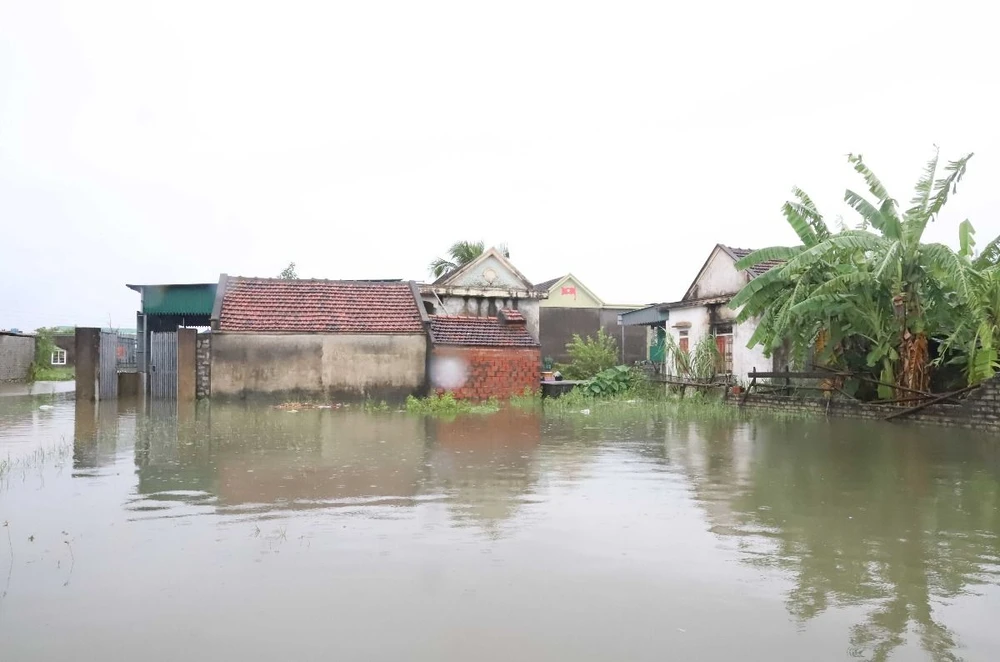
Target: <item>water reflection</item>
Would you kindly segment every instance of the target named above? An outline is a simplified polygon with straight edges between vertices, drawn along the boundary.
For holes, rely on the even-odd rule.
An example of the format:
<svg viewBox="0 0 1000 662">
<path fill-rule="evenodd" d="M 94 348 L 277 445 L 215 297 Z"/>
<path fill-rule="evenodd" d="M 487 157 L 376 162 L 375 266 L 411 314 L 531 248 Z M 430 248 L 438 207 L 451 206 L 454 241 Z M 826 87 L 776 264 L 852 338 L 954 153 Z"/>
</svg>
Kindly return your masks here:
<svg viewBox="0 0 1000 662">
<path fill-rule="evenodd" d="M 293 413 L 258 407 L 118 403 L 52 405 L 7 398 L 0 402 L 0 452 L 25 457 L 63 442 L 73 471 L 58 472 L 45 453 L 0 487 L 0 520 L 12 523 L 0 536 L 0 572 L 11 571 L 10 592 L 0 603 L 0 636 L 13 659 L 58 659 L 85 645 L 106 659 L 141 655 L 150 639 L 174 658 L 183 654 L 171 632 L 199 631 L 207 644 L 203 657 L 257 659 L 270 625 L 297 628 L 315 613 L 323 620 L 268 654 L 310 659 L 331 651 L 326 622 L 338 623 L 337 649 L 347 659 L 636 659 L 741 659 L 1000 660 L 1000 640 L 994 624 L 1000 572 L 1000 448 L 996 440 L 951 431 L 828 421 L 785 423 L 684 422 L 657 415 L 608 420 L 593 416 L 546 417 L 540 413 L 511 411 L 446 421 L 393 413 L 309 410 Z M 104 620 L 130 623 L 143 636 L 102 638 Z M 290 605 L 279 614 L 260 605 Z M 387 621 L 399 636 L 383 637 Z"/>
<path fill-rule="evenodd" d="M 132 507 L 138 511 L 160 511 L 167 502 L 206 506 L 232 513 L 298 510 L 364 504 L 400 507 L 441 499 L 449 504 L 455 518 L 494 530 L 498 522 L 512 517 L 524 495 L 529 491 L 535 475 L 529 466 L 540 439 L 539 414 L 501 413 L 492 417 L 468 416 L 449 422 L 395 413 L 368 413 L 361 411 L 304 410 L 293 413 L 273 409 L 216 406 L 196 408 L 188 417 L 156 413 L 142 419 L 136 437 L 137 497 Z"/>
<path fill-rule="evenodd" d="M 829 424 L 758 424 L 739 428 L 677 424 L 668 431 L 667 451 L 686 465 L 715 532 L 736 541 L 745 563 L 790 572 L 795 579 L 786 601 L 788 612 L 803 623 L 831 608 L 860 604 L 867 616 L 851 629 L 851 656 L 883 661 L 905 641 L 911 626 L 922 648 L 935 660 L 956 660 L 956 637 L 936 618 L 935 609 L 947 600 L 975 591 L 976 585 L 996 584 L 1000 575 L 1000 465 L 995 440 L 967 438 L 957 440 L 939 430 L 833 422 Z"/>
</svg>

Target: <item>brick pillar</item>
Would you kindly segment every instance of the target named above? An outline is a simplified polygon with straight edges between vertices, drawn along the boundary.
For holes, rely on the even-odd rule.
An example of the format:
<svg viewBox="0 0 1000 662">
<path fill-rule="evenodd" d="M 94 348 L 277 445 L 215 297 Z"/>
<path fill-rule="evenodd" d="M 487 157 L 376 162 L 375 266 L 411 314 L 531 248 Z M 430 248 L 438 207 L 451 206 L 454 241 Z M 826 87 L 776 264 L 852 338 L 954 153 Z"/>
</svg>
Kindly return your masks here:
<svg viewBox="0 0 1000 662">
<path fill-rule="evenodd" d="M 194 401 L 196 397 L 196 385 L 197 381 L 196 368 L 196 353 L 197 333 L 195 329 L 177 329 L 177 402 Z"/>
<path fill-rule="evenodd" d="M 93 328 L 77 327 L 75 333 L 76 376 L 75 395 L 78 401 L 96 401 L 99 392 L 98 387 L 98 379 L 100 359 L 100 328 Z"/>
</svg>

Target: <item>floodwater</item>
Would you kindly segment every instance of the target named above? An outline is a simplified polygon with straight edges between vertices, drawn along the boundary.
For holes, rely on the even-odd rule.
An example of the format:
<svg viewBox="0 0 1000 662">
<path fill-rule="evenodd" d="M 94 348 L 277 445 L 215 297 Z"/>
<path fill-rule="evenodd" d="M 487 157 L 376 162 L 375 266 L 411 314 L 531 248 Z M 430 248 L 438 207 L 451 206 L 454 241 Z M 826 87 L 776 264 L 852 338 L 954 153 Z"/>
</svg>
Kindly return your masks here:
<svg viewBox="0 0 1000 662">
<path fill-rule="evenodd" d="M 396 413 L 313 410 L 294 413 L 236 406 L 138 412 L 128 402 L 81 406 L 56 398 L 0 398 L 0 456 L 6 463 L 0 493 L 0 657 L 11 662 L 42 660 L 403 660 L 454 661 L 761 660 L 999 660 L 1000 641 L 1000 441 L 950 430 L 836 421 L 707 423 L 643 417 L 609 420 L 581 415 L 559 418 L 515 411 L 443 422 Z"/>
</svg>

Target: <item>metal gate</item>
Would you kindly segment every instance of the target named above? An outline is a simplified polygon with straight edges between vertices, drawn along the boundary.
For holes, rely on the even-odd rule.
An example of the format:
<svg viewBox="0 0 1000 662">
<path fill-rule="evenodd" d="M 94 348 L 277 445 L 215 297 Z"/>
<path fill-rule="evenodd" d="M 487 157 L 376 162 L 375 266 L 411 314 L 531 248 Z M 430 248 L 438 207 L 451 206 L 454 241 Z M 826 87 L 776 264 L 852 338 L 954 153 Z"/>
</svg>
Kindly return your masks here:
<svg viewBox="0 0 1000 662">
<path fill-rule="evenodd" d="M 177 399 L 177 332 L 153 332 L 150 334 L 149 365 L 150 398 Z"/>
<path fill-rule="evenodd" d="M 99 353 L 99 370 L 98 379 L 99 389 L 98 394 L 100 399 L 108 400 L 117 398 L 118 388 L 118 367 L 117 362 L 118 334 L 113 331 L 101 331 Z"/>
</svg>

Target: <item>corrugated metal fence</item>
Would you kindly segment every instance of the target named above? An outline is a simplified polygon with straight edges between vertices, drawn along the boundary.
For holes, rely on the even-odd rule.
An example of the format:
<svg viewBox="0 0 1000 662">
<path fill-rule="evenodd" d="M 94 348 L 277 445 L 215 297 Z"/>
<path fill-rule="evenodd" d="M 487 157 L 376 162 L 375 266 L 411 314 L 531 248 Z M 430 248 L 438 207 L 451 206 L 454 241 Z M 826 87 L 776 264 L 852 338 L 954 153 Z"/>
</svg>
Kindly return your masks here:
<svg viewBox="0 0 1000 662">
<path fill-rule="evenodd" d="M 150 337 L 149 360 L 149 368 L 150 398 L 176 399 L 177 393 L 177 332 L 151 332 Z"/>
<path fill-rule="evenodd" d="M 118 334 L 113 331 L 102 331 L 100 335 L 99 362 L 99 372 L 98 376 L 99 388 L 99 398 L 105 400 L 117 398 L 118 384 L 118 367 L 117 358 Z"/>
</svg>

